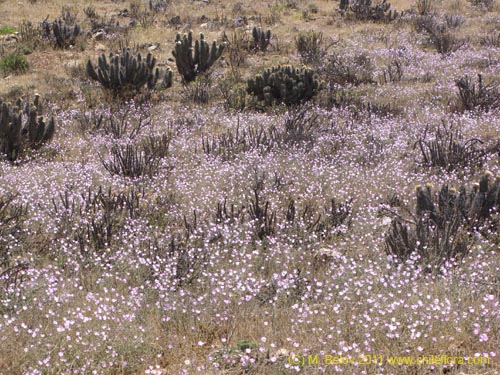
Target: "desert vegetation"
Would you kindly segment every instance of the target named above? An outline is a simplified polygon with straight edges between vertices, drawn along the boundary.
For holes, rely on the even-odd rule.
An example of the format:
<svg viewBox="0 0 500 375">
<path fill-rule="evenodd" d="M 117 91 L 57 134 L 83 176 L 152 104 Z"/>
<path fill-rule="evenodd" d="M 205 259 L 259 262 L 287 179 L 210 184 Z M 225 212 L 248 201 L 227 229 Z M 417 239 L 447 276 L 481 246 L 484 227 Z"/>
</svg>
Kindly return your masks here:
<svg viewBox="0 0 500 375">
<path fill-rule="evenodd" d="M 496 374 L 500 372 L 500 37 L 498 0 L 280 0 L 245 2 L 160 0 L 100 1 L 0 0 L 0 363 L 0 374 L 279 374 Z M 419 364 L 388 362 L 389 356 L 410 358 L 448 356 L 466 361 Z M 331 363 L 326 356 L 346 358 L 349 363 Z"/>
</svg>

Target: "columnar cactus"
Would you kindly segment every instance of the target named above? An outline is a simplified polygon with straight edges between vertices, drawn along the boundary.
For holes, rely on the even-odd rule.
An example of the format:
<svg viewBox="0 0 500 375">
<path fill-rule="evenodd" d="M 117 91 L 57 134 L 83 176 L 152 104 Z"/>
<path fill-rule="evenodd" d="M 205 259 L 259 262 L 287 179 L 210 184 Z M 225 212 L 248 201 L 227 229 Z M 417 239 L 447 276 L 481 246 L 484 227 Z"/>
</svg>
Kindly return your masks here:
<svg viewBox="0 0 500 375">
<path fill-rule="evenodd" d="M 41 115 L 41 108 L 38 94 L 35 98 L 34 104 L 26 103 L 23 108 L 22 100 L 18 100 L 14 106 L 0 101 L 0 153 L 6 156 L 8 160 L 14 161 L 19 157 L 26 148 L 36 149 L 40 147 L 45 143 L 52 139 L 55 131 L 55 124 L 54 117 L 46 121 Z"/>
<path fill-rule="evenodd" d="M 427 215 L 438 225 L 442 225 L 451 220 L 452 213 L 455 212 L 460 215 L 460 220 L 473 228 L 483 224 L 486 220 L 490 218 L 492 213 L 497 212 L 500 208 L 500 175 L 493 180 L 491 172 L 488 171 L 483 174 L 478 184 L 476 182 L 468 192 L 464 185 L 458 190 L 450 188 L 446 185 L 442 187 L 437 196 L 437 202 L 433 202 L 432 186 L 428 185 L 425 187 L 417 186 L 417 192 L 416 213 L 418 218 Z"/>
<path fill-rule="evenodd" d="M 492 220 L 492 215 L 499 212 L 500 206 L 500 175 L 493 180 L 491 172 L 485 172 L 479 182 L 473 185 L 472 189 L 467 189 L 464 185 L 457 190 L 447 185 L 442 186 L 438 193 L 433 193 L 431 185 L 417 186 L 415 214 L 410 220 L 406 220 L 400 215 L 395 217 L 386 235 L 386 248 L 388 253 L 403 261 L 407 260 L 412 253 L 417 252 L 424 261 L 430 261 L 435 265 L 441 265 L 446 259 L 461 257 L 468 252 L 471 233 L 479 232 L 487 235 L 498 231 L 498 220 Z"/>
<path fill-rule="evenodd" d="M 90 60 L 87 63 L 86 71 L 90 78 L 99 82 L 106 89 L 111 91 L 115 96 L 122 95 L 126 96 L 131 94 L 135 94 L 145 86 L 149 89 L 153 89 L 161 79 L 163 88 L 169 88 L 172 84 L 172 72 L 169 68 L 165 73 L 156 68 L 155 70 L 156 59 L 149 53 L 144 60 L 140 53 L 134 58 L 129 49 L 123 49 L 121 55 L 114 55 L 111 53 L 109 57 L 109 63 L 104 54 L 99 57 L 96 69 Z"/>
<path fill-rule="evenodd" d="M 158 11 L 163 11 L 167 8 L 169 4 L 169 0 L 149 0 L 149 10 L 151 11 L 160 12 Z"/>
<path fill-rule="evenodd" d="M 271 38 L 271 32 L 269 29 L 266 33 L 262 29 L 255 27 L 254 27 L 252 31 L 253 41 L 253 48 L 254 50 L 265 51 L 267 48 L 270 42 Z"/>
<path fill-rule="evenodd" d="M 267 70 L 253 79 L 247 80 L 247 92 L 255 96 L 257 100 L 268 106 L 275 104 L 280 104 L 291 105 L 306 101 L 316 95 L 320 88 L 320 84 L 313 70 L 308 68 L 297 68 L 290 66 L 278 66 Z"/>
<path fill-rule="evenodd" d="M 67 49 L 71 46 L 75 45 L 76 39 L 82 32 L 79 26 L 75 24 L 74 26 L 69 26 L 63 23 L 62 19 L 57 19 L 51 24 L 46 21 L 45 20 L 42 24 L 44 35 L 47 39 L 52 40 L 55 47 L 63 49 Z"/>
<path fill-rule="evenodd" d="M 399 14 L 397 11 L 390 10 L 391 5 L 384 0 L 381 2 L 374 5 L 372 4 L 372 0 L 354 0 L 351 2 L 348 0 L 341 0 L 340 7 L 340 11 L 348 11 L 352 12 L 357 20 L 391 21 L 397 18 Z"/>
<path fill-rule="evenodd" d="M 211 48 L 208 42 L 206 42 L 203 33 L 200 33 L 200 40 L 196 40 L 194 48 L 194 54 L 193 56 L 192 31 L 187 34 L 181 35 L 177 34 L 176 39 L 175 48 L 172 52 L 176 62 L 177 69 L 183 78 L 184 82 L 191 82 L 195 80 L 196 76 L 209 70 L 212 66 L 220 57 L 225 48 L 224 44 L 217 45 L 215 41 L 213 42 Z"/>
</svg>

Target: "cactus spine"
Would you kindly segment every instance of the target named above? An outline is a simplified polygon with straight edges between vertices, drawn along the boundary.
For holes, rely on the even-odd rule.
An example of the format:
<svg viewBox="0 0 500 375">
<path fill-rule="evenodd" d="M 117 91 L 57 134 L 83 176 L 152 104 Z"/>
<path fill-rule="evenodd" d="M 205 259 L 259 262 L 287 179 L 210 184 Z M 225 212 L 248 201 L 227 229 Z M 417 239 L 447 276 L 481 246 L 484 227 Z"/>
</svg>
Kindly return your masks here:
<svg viewBox="0 0 500 375">
<path fill-rule="evenodd" d="M 176 65 L 179 72 L 183 78 L 184 82 L 191 82 L 195 80 L 197 75 L 208 71 L 212 66 L 220 57 L 225 48 L 224 44 L 217 45 L 215 41 L 213 42 L 211 47 L 205 40 L 204 34 L 200 32 L 200 40 L 195 40 L 194 53 L 193 57 L 193 44 L 192 31 L 187 34 L 181 35 L 177 33 L 175 47 L 172 53 L 176 61 Z"/>
</svg>

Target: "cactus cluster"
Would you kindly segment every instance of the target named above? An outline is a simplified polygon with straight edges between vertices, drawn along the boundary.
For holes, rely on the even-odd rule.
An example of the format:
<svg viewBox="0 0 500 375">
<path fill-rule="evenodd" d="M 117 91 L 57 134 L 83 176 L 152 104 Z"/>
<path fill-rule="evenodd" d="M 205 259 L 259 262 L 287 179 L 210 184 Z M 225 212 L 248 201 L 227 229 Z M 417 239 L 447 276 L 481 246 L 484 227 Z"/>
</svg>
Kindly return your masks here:
<svg viewBox="0 0 500 375">
<path fill-rule="evenodd" d="M 62 19 L 58 18 L 52 23 L 50 23 L 45 20 L 42 24 L 42 28 L 44 37 L 52 42 L 56 48 L 65 49 L 69 48 L 71 46 L 75 45 L 76 39 L 78 36 L 82 34 L 82 30 L 80 28 L 77 24 L 70 26 L 65 24 Z"/>
<path fill-rule="evenodd" d="M 265 31 L 259 28 L 255 27 L 254 27 L 252 31 L 253 41 L 252 48 L 253 50 L 264 51 L 266 50 L 270 42 L 271 38 L 271 30 L 267 30 L 267 32 L 263 32 Z"/>
<path fill-rule="evenodd" d="M 390 228 L 386 234 L 386 249 L 389 254 L 403 261 L 407 260 L 414 251 L 421 256 L 422 260 L 430 262 L 434 266 L 441 265 L 444 261 L 466 255 L 470 246 L 470 234 L 476 232 L 490 233 L 495 231 L 489 226 L 494 225 L 495 220 L 491 220 L 493 214 L 498 213 L 500 206 L 500 175 L 493 179 L 491 172 L 485 172 L 479 182 L 473 185 L 472 189 L 467 189 L 464 185 L 457 190 L 444 184 L 437 193 L 433 193 L 431 185 L 417 186 L 415 213 L 412 220 L 406 220 L 400 215 L 393 219 Z"/>
<path fill-rule="evenodd" d="M 17 159 L 23 152 L 26 148 L 36 149 L 53 138 L 55 130 L 55 122 L 53 117 L 46 121 L 41 115 L 41 109 L 40 98 L 37 94 L 33 103 L 23 103 L 19 98 L 14 105 L 0 101 L 0 154 L 5 155 L 8 160 L 13 161 Z"/>
<path fill-rule="evenodd" d="M 192 32 L 182 35 L 177 33 L 175 44 L 175 48 L 172 52 L 175 59 L 177 68 L 184 81 L 188 83 L 194 81 L 199 74 L 207 72 L 220 57 L 225 48 L 224 44 L 217 45 L 215 41 L 213 42 L 211 47 L 205 40 L 204 34 L 200 32 L 200 40 L 195 40 L 194 52 L 193 49 L 193 44 Z"/>
<path fill-rule="evenodd" d="M 456 87 L 458 88 L 459 94 L 456 101 L 455 109 L 460 112 L 466 111 L 483 110 L 487 111 L 496 108 L 500 108 L 500 86 L 490 83 L 488 84 L 484 82 L 481 74 L 478 74 L 477 84 L 473 82 L 471 78 L 467 75 L 459 79 L 455 80 Z"/>
<path fill-rule="evenodd" d="M 395 19 L 399 16 L 399 12 L 390 10 L 391 5 L 385 0 L 374 5 L 371 0 L 341 0 L 339 7 L 342 13 L 349 13 L 353 15 L 355 19 L 360 20 L 387 21 L 391 21 Z"/>
<path fill-rule="evenodd" d="M 116 96 L 125 96 L 137 94 L 145 85 L 149 89 L 153 89 L 161 80 L 161 86 L 168 89 L 172 84 L 173 73 L 169 68 L 164 72 L 157 68 L 155 69 L 156 60 L 149 52 L 144 60 L 140 53 L 135 56 L 132 55 L 129 49 L 124 48 L 120 55 L 109 54 L 109 63 L 104 53 L 99 57 L 97 67 L 95 67 L 90 60 L 88 60 L 86 70 L 89 77 L 94 80 L 99 82 L 104 88 L 110 91 Z"/>
<path fill-rule="evenodd" d="M 306 68 L 297 68 L 290 66 L 279 66 L 266 70 L 261 74 L 247 81 L 247 92 L 255 96 L 257 100 L 267 106 L 278 104 L 292 105 L 307 101 L 317 94 L 320 88 L 320 83 L 312 69 Z"/>
<path fill-rule="evenodd" d="M 344 12 L 348 10 L 349 4 L 349 0 L 340 0 L 340 2 L 339 7 L 340 11 Z"/>
<path fill-rule="evenodd" d="M 166 10 L 170 3 L 170 0 L 149 0 L 149 10 L 152 11 L 158 12 Z"/>
</svg>

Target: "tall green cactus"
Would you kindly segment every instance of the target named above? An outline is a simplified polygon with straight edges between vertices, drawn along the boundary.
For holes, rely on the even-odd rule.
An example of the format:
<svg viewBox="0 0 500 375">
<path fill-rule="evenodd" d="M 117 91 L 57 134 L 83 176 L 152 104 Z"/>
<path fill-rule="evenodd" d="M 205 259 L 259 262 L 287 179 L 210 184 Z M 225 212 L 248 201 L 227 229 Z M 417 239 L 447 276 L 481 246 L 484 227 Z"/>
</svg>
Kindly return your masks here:
<svg viewBox="0 0 500 375">
<path fill-rule="evenodd" d="M 211 47 L 205 40 L 204 34 L 200 32 L 200 40 L 195 40 L 194 52 L 193 56 L 193 44 L 192 31 L 182 36 L 178 33 L 176 37 L 175 47 L 172 53 L 176 61 L 176 65 L 179 72 L 183 78 L 184 82 L 191 82 L 195 80 L 197 75 L 208 71 L 212 66 L 221 56 L 224 50 L 225 46 L 224 44 L 217 45 L 215 41 L 213 42 Z"/>
<path fill-rule="evenodd" d="M 267 70 L 253 79 L 247 80 L 247 92 L 255 96 L 259 102 L 263 102 L 263 104 L 269 106 L 275 104 L 293 105 L 310 99 L 317 94 L 320 89 L 320 83 L 312 69 L 306 68 L 297 68 L 290 66 L 278 66 Z"/>
<path fill-rule="evenodd" d="M 252 31 L 253 41 L 253 48 L 254 50 L 265 51 L 270 43 L 271 37 L 271 30 L 266 31 L 265 33 L 262 29 L 255 27 L 254 27 Z"/>
<path fill-rule="evenodd" d="M 104 88 L 110 91 L 116 96 L 125 96 L 137 94 L 145 85 L 150 90 L 154 88 L 161 79 L 161 85 L 165 88 L 171 87 L 173 74 L 169 68 L 164 72 L 157 68 L 155 69 L 156 60 L 149 52 L 144 60 L 140 53 L 134 58 L 129 49 L 124 48 L 120 55 L 109 54 L 109 64 L 104 53 L 99 57 L 96 69 L 90 60 L 88 60 L 86 70 L 89 77 L 94 80 L 99 82 Z"/>
<path fill-rule="evenodd" d="M 440 190 L 434 193 L 431 185 L 417 186 L 415 213 L 408 221 L 401 215 L 396 215 L 386 235 L 386 249 L 389 254 L 405 261 L 416 251 L 424 261 L 431 261 L 439 266 L 444 260 L 460 257 L 466 254 L 469 248 L 469 238 L 480 233 L 484 235 L 498 232 L 499 224 L 495 216 L 500 210 L 500 176 L 492 177 L 492 172 L 485 172 L 478 183 L 476 183 L 468 190 L 463 184 L 458 190 L 447 185 L 443 185 Z"/>
<path fill-rule="evenodd" d="M 66 25 L 60 18 L 57 19 L 51 24 L 46 21 L 42 22 L 42 27 L 45 38 L 51 40 L 56 48 L 66 49 L 71 46 L 75 45 L 77 37 L 82 34 L 82 31 L 78 25 L 70 26 Z"/>
<path fill-rule="evenodd" d="M 51 140 L 55 131 L 55 122 L 53 117 L 46 121 L 41 115 L 41 107 L 38 94 L 33 103 L 27 103 L 23 106 L 22 100 L 18 100 L 13 106 L 0 100 L 0 154 L 6 155 L 7 159 L 13 161 L 17 159 L 23 152 L 26 148 L 37 149 L 47 142 Z"/>
</svg>

